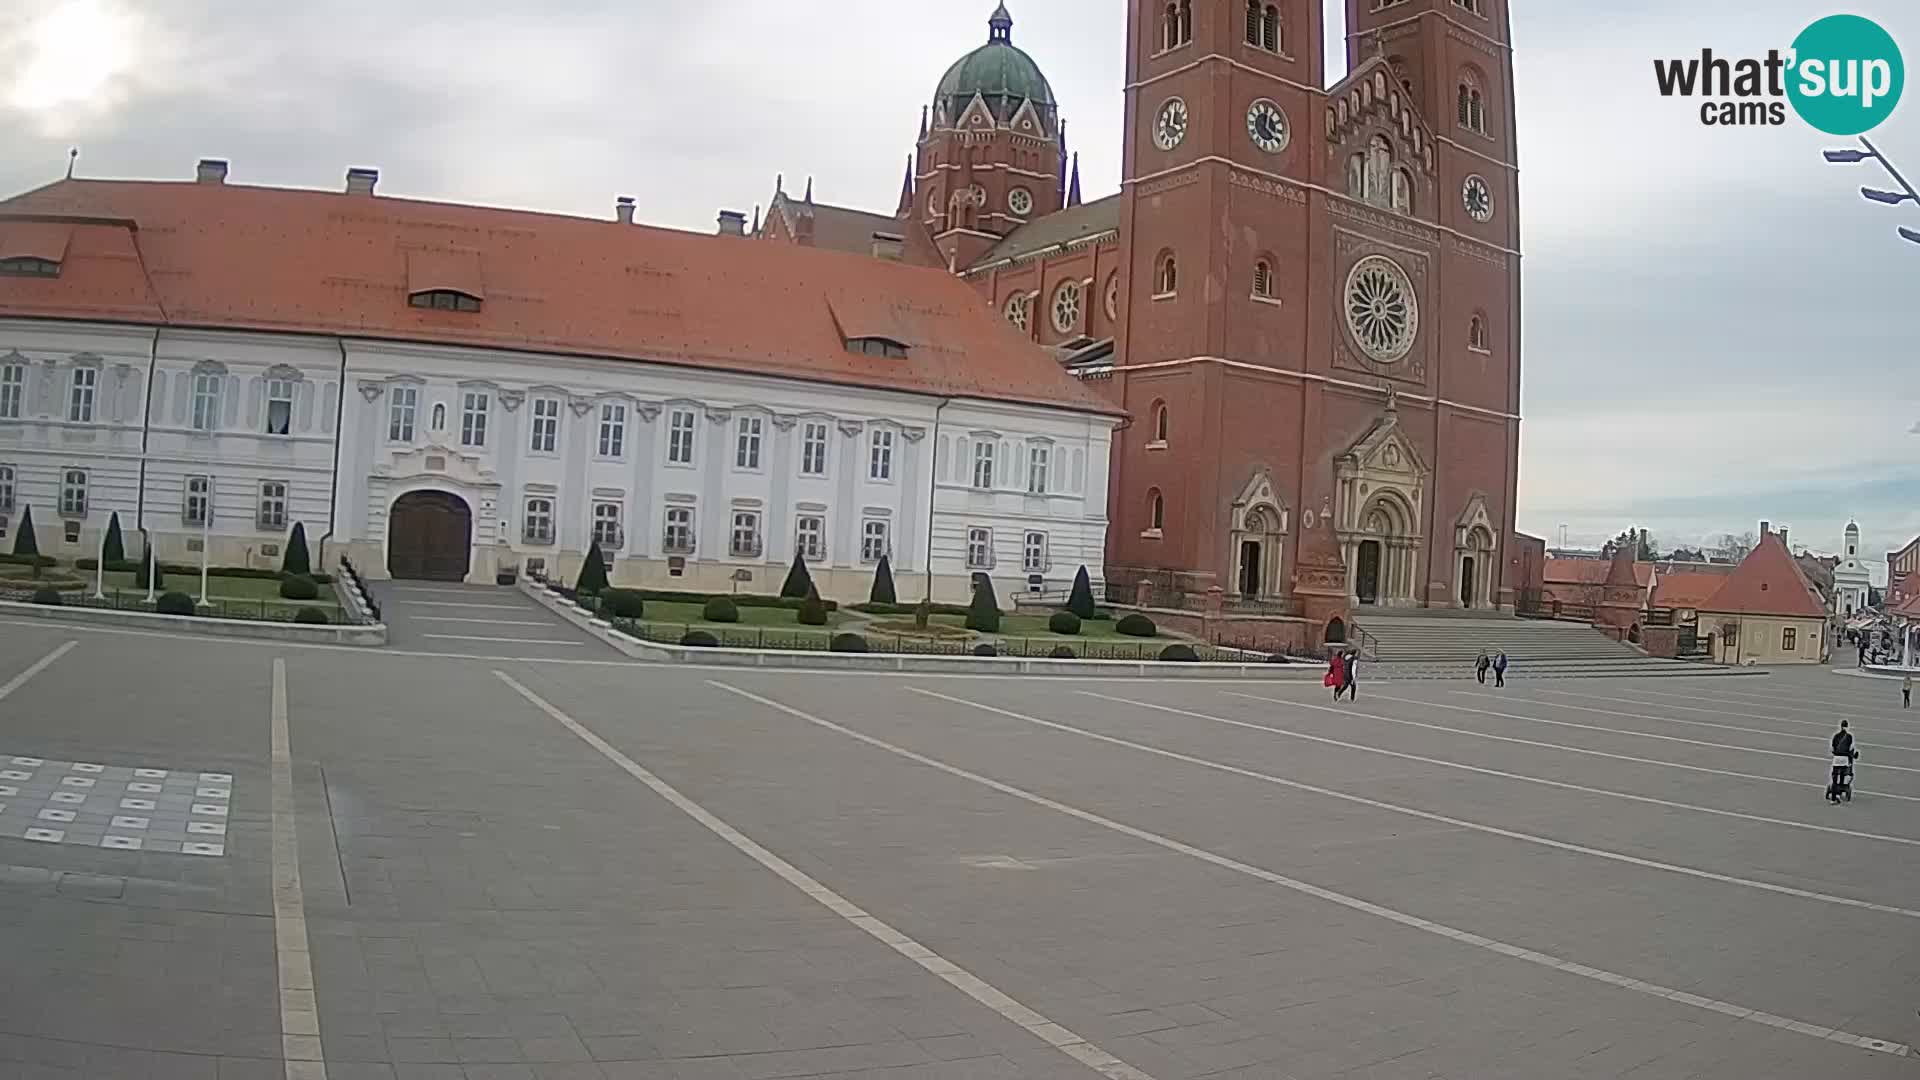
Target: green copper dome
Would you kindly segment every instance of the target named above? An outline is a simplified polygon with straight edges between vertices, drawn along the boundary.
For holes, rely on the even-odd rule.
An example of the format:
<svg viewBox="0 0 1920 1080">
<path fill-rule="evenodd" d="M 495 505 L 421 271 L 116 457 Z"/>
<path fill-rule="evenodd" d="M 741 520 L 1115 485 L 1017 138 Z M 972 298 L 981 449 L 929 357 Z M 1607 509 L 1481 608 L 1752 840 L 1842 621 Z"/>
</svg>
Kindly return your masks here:
<svg viewBox="0 0 1920 1080">
<path fill-rule="evenodd" d="M 954 63 L 941 79 L 936 91 L 935 108 L 944 112 L 949 121 L 957 117 L 976 94 L 984 98 L 998 120 L 1008 120 L 1023 101 L 1032 101 L 1050 126 L 1056 104 L 1050 84 L 1034 60 L 1011 42 L 1012 19 L 1003 2 L 991 17 L 989 41 Z"/>
</svg>

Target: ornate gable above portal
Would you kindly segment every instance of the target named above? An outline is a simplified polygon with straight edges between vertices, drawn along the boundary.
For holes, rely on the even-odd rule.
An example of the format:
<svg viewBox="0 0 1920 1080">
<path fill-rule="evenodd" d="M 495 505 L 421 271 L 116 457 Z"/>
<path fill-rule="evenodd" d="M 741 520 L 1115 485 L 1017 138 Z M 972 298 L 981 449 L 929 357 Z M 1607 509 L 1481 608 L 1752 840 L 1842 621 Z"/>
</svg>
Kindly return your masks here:
<svg viewBox="0 0 1920 1080">
<path fill-rule="evenodd" d="M 1433 133 L 1404 90 L 1387 59 L 1377 55 L 1365 61 L 1327 92 L 1330 100 L 1324 117 L 1327 141 L 1352 151 L 1363 151 L 1370 136 L 1379 131 L 1392 131 L 1401 160 L 1418 164 L 1429 178 L 1436 173 L 1436 142 Z"/>
<path fill-rule="evenodd" d="M 1334 461 L 1338 505 L 1338 530 L 1350 534 L 1363 531 L 1411 536 L 1419 533 L 1421 495 L 1432 472 L 1400 426 L 1394 395 L 1389 391 L 1386 414 Z M 1385 511 L 1386 527 L 1368 527 L 1361 515 L 1370 508 Z"/>
<path fill-rule="evenodd" d="M 1465 510 L 1455 523 L 1455 547 L 1464 550 L 1473 548 L 1472 538 L 1476 530 L 1483 530 L 1488 538 L 1496 538 L 1497 534 L 1490 515 L 1487 510 L 1484 494 L 1474 493 Z"/>
<path fill-rule="evenodd" d="M 1253 534 L 1283 534 L 1289 531 L 1289 513 L 1275 491 L 1270 469 L 1261 468 L 1251 476 L 1232 505 L 1231 530 Z"/>
<path fill-rule="evenodd" d="M 494 470 L 482 467 L 482 456 L 437 443 L 433 443 L 416 449 L 392 452 L 386 464 L 375 465 L 371 475 L 376 478 L 409 479 L 424 477 L 444 478 L 447 482 L 473 488 L 499 486 Z"/>
</svg>

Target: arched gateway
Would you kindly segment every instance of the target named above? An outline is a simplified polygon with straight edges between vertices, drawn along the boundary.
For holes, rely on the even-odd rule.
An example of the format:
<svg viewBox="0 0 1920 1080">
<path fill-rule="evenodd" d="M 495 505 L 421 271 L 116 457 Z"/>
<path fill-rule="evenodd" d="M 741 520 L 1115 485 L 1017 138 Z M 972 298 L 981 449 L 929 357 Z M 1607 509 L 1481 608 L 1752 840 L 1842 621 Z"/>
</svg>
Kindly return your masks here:
<svg viewBox="0 0 1920 1080">
<path fill-rule="evenodd" d="M 406 493 L 396 500 L 388 517 L 388 571 L 393 578 L 463 582 L 469 571 L 472 546 L 472 512 L 465 500 L 447 491 L 429 490 Z"/>
</svg>

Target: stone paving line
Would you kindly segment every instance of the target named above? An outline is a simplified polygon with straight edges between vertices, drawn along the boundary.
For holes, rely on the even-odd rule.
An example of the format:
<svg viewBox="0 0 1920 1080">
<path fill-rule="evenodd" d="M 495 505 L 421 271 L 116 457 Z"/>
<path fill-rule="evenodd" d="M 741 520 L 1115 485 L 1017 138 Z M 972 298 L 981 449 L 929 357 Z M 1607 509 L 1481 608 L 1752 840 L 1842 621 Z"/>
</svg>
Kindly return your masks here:
<svg viewBox="0 0 1920 1080">
<path fill-rule="evenodd" d="M 280 1006 L 282 1049 L 286 1080 L 328 1080 L 322 1044 L 299 867 L 296 809 L 290 750 L 285 660 L 277 657 L 272 664 L 271 735 L 271 774 L 272 896 Z"/>
<path fill-rule="evenodd" d="M 493 672 L 507 686 L 672 805 L 741 852 L 878 941 L 1077 1062 L 1113 1080 L 1156 1080 L 1147 1074 L 1018 1001 L 861 908 L 743 834 L 622 753 L 591 730 L 502 671 Z M 751 698 L 755 696 L 718 683 L 711 684 Z"/>
<path fill-rule="evenodd" d="M 1906 1044 L 1817 1025 L 1652 983 L 1478 935 L 1302 881 L 1088 811 L 970 771 L 715 679 L 707 682 L 714 687 L 922 765 L 1028 802 L 1220 867 L 1379 918 L 1490 952 L 1630 991 L 1786 1031 L 1898 1057 L 1912 1056 Z M 1029 723 L 1052 727 L 1067 727 L 1020 713 L 916 688 L 917 693 Z M 1153 751 L 1171 757 L 1187 758 L 1169 751 Z M 1125 745 L 1124 740 L 1095 735 Z"/>
<path fill-rule="evenodd" d="M 19 673 L 0 686 L 0 699 L 4 699 L 42 671 L 57 661 L 78 645 L 78 640 L 68 640 Z"/>
<path fill-rule="evenodd" d="M 1682 810 L 1830 834 L 1910 846 L 1920 846 L 1920 839 L 1797 821 L 1670 800 L 1562 781 L 1339 740 L 1247 721 L 1208 717 L 1219 722 L 1275 733 L 1334 746 L 1524 782 Z M 1525 746 L 1577 753 L 1601 753 L 1560 744 L 1501 735 L 1367 712 L 1222 690 L 1223 695 L 1261 702 L 1321 711 L 1445 733 L 1468 736 Z M 1375 694 L 1375 698 L 1425 705 L 1434 703 Z M 1624 758 L 1629 761 L 1658 765 L 1671 764 L 1650 759 Z M 1706 770 L 1736 777 L 1745 775 Z"/>
</svg>

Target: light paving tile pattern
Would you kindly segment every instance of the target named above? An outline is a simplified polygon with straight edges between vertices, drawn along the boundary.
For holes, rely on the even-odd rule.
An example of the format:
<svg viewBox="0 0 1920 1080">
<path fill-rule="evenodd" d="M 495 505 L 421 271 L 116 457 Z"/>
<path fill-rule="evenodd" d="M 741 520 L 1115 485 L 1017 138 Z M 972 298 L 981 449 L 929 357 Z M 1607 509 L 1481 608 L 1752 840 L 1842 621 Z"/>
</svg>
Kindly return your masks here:
<svg viewBox="0 0 1920 1080">
<path fill-rule="evenodd" d="M 111 850 L 160 852 L 223 857 L 233 777 L 223 772 L 51 760 L 32 756 L 0 754 L 0 838 L 89 846 Z"/>
</svg>

